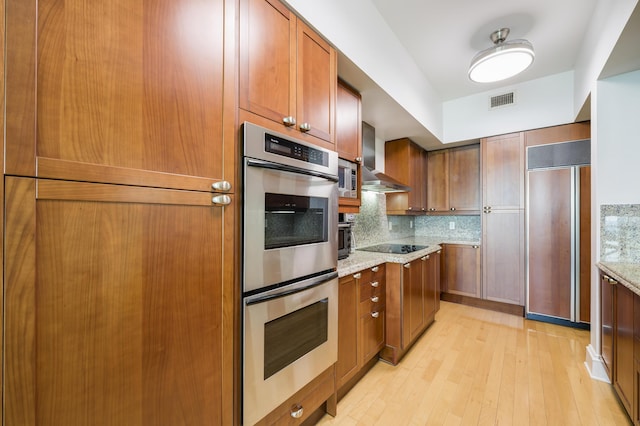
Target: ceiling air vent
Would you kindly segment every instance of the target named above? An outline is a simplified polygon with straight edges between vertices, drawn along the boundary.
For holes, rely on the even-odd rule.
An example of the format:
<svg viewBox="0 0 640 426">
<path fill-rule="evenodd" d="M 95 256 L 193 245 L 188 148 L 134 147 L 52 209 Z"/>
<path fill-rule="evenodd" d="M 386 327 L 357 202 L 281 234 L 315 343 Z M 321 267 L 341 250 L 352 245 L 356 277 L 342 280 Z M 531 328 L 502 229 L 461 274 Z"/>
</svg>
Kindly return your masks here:
<svg viewBox="0 0 640 426">
<path fill-rule="evenodd" d="M 502 94 L 490 97 L 490 102 L 489 109 L 492 109 L 515 104 L 515 92 L 514 91 Z"/>
</svg>

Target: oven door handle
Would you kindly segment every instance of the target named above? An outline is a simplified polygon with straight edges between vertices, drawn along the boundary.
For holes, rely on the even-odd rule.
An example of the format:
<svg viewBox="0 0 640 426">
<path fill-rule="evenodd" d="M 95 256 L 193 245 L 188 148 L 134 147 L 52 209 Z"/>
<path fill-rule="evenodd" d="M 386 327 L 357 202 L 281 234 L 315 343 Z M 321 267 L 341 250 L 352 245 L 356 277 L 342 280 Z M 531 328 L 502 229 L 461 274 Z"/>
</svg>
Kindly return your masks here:
<svg viewBox="0 0 640 426">
<path fill-rule="evenodd" d="M 244 302 L 247 306 L 261 303 L 300 292 L 319 286 L 338 277 L 338 273 L 334 271 L 312 279 L 292 284 L 288 286 L 276 289 L 258 294 L 246 297 Z"/>
<path fill-rule="evenodd" d="M 303 169 L 291 166 L 280 164 L 259 160 L 251 159 L 247 159 L 245 163 L 249 166 L 269 169 L 288 172 L 322 178 L 330 181 L 337 182 L 339 181 L 338 177 L 328 174 L 320 172 L 308 170 Z"/>
</svg>

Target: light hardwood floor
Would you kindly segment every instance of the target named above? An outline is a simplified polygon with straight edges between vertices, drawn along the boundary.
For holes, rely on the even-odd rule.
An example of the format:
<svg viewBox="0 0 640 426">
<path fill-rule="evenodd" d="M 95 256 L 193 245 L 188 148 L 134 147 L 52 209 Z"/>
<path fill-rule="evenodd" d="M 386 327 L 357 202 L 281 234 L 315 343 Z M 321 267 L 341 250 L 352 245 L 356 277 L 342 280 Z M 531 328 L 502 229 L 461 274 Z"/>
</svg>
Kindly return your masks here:
<svg viewBox="0 0 640 426">
<path fill-rule="evenodd" d="M 591 379 L 584 365 L 585 349 L 589 342 L 589 332 L 528 320 L 514 316 L 441 301 L 441 309 L 432 325 L 396 367 L 380 362 L 339 402 L 336 418 L 326 415 L 320 420 L 319 425 L 624 425 L 631 424 L 614 394 L 610 384 Z"/>
</svg>

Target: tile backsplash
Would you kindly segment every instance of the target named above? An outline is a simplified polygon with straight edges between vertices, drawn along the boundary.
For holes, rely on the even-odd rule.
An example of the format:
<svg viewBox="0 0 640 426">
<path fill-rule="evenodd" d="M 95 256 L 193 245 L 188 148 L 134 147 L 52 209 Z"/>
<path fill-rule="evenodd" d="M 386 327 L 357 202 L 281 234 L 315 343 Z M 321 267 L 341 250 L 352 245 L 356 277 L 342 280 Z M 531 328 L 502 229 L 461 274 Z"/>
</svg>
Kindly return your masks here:
<svg viewBox="0 0 640 426">
<path fill-rule="evenodd" d="M 627 204 L 625 205 L 601 205 L 600 209 L 601 215 L 601 221 L 600 225 L 601 229 L 601 250 L 600 260 L 607 262 L 640 263 L 640 204 Z"/>
<path fill-rule="evenodd" d="M 396 239 L 418 236 L 435 237 L 442 237 L 449 240 L 470 241 L 479 241 L 481 236 L 480 216 L 386 216 L 386 196 L 380 193 L 368 192 L 363 192 L 360 213 L 356 215 L 353 231 L 355 237 L 356 247 L 362 247 Z M 450 222 L 454 222 L 454 230 L 450 230 Z"/>
</svg>

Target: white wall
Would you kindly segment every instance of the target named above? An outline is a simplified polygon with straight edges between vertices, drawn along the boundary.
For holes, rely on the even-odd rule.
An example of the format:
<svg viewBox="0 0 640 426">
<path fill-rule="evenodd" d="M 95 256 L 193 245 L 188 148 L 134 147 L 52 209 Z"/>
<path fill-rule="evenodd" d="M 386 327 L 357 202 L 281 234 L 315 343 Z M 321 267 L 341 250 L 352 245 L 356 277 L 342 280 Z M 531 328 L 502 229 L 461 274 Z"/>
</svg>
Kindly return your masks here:
<svg viewBox="0 0 640 426">
<path fill-rule="evenodd" d="M 444 143 L 454 142 L 569 123 L 574 121 L 573 92 L 573 70 L 503 88 L 445 102 L 443 106 L 444 134 Z M 516 104 L 489 110 L 489 97 L 506 93 L 515 90 Z"/>
<path fill-rule="evenodd" d="M 640 204 L 640 135 L 638 124 L 640 116 L 640 70 L 598 81 L 591 92 L 592 108 L 591 130 L 592 136 L 592 256 L 594 262 L 591 273 L 591 335 L 590 344 L 587 348 L 586 364 L 594 378 L 606 380 L 606 375 L 599 356 L 601 349 L 600 329 L 601 325 L 600 308 L 601 301 L 598 271 L 594 264 L 600 259 L 600 205 L 605 204 Z"/>
</svg>

